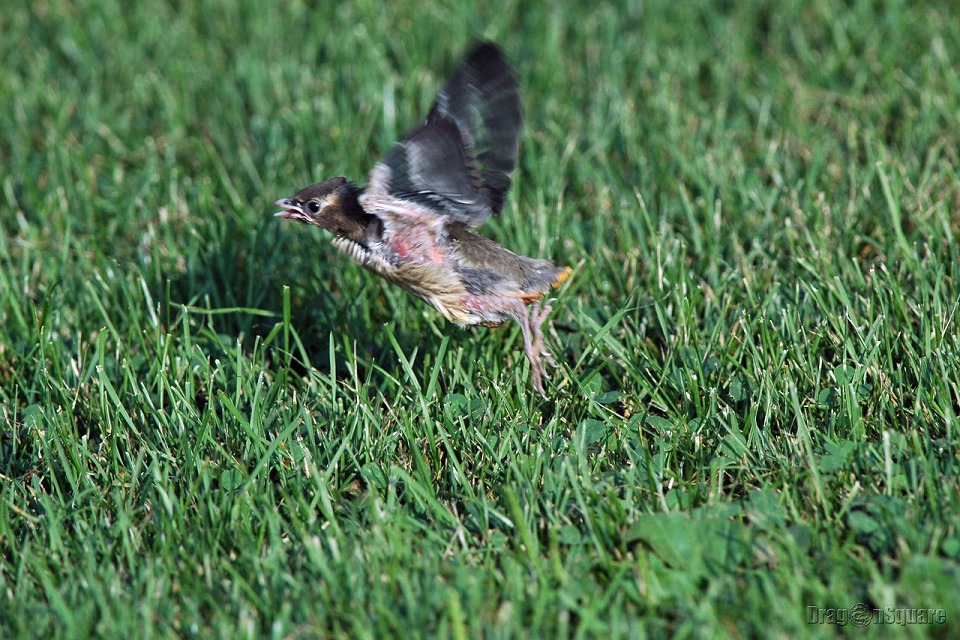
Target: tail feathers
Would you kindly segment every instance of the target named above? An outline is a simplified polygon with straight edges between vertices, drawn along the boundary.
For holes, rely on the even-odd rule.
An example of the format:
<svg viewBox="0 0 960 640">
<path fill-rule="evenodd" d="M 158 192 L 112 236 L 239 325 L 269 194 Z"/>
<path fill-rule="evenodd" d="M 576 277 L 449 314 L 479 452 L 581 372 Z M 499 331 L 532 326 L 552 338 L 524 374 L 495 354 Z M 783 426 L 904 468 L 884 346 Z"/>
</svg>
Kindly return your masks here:
<svg viewBox="0 0 960 640">
<path fill-rule="evenodd" d="M 552 289 L 559 289 L 562 284 L 574 273 L 570 267 L 558 267 L 545 260 L 541 260 L 537 268 L 524 284 L 524 290 L 541 294 L 545 293 Z"/>
</svg>

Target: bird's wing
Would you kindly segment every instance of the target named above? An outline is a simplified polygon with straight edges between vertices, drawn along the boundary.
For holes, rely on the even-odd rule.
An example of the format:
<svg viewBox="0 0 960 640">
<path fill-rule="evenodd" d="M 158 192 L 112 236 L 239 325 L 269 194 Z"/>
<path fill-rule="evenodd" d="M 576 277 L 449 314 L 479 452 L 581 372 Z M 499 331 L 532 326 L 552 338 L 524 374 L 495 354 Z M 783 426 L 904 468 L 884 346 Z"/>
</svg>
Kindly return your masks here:
<svg viewBox="0 0 960 640">
<path fill-rule="evenodd" d="M 426 121 L 401 141 L 393 145 L 372 172 L 367 191 L 387 195 L 417 203 L 435 212 L 472 226 L 477 226 L 502 210 L 511 181 L 510 175 L 516 166 L 519 137 L 522 124 L 518 81 L 499 48 L 490 43 L 482 43 L 471 52 L 438 94 Z"/>
</svg>

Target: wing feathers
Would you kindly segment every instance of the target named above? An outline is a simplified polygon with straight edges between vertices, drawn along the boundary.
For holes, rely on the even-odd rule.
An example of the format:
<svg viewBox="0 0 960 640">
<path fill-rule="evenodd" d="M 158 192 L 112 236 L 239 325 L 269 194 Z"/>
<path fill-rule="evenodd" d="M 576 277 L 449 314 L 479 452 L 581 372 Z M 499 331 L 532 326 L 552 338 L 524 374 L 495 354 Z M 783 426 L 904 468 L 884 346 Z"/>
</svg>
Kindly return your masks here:
<svg viewBox="0 0 960 640">
<path fill-rule="evenodd" d="M 381 162 L 390 172 L 378 167 L 371 176 L 371 188 L 378 177 L 382 184 L 376 185 L 388 194 L 423 205 L 443 215 L 475 227 L 502 210 L 511 182 L 510 174 L 516 168 L 519 137 L 522 125 L 519 90 L 516 76 L 499 49 L 491 43 L 482 43 L 471 52 L 438 94 L 426 121 L 403 140 L 393 145 Z"/>
</svg>

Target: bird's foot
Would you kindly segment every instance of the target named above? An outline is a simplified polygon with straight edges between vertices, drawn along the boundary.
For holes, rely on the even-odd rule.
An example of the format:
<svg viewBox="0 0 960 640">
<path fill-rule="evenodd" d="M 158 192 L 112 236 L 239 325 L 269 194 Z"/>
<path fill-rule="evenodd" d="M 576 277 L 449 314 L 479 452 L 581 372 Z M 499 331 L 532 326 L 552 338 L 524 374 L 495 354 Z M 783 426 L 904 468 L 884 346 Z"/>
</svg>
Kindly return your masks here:
<svg viewBox="0 0 960 640">
<path fill-rule="evenodd" d="M 546 375 L 544 362 L 555 368 L 557 364 L 551 353 L 545 348 L 542 327 L 552 309 L 552 299 L 543 303 L 535 302 L 530 306 L 529 310 L 525 307 L 519 307 L 517 318 L 521 328 L 524 340 L 524 350 L 531 367 L 531 384 L 542 397 L 547 398 L 543 385 L 543 379 Z"/>
</svg>

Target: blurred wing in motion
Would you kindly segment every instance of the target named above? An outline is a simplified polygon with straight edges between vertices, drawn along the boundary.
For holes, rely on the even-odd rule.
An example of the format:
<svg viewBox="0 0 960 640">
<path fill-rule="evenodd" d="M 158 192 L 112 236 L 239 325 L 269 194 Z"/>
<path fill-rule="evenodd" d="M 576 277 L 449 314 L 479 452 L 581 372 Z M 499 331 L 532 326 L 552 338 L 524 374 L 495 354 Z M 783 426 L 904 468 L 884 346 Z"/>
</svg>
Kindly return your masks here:
<svg viewBox="0 0 960 640">
<path fill-rule="evenodd" d="M 440 214 L 473 226 L 478 226 L 491 216 L 501 212 L 511 183 L 510 175 L 516 166 L 522 120 L 518 80 L 499 48 L 489 42 L 476 47 L 454 73 L 437 97 L 425 122 L 402 141 L 394 144 L 371 174 L 368 192 L 387 194 L 422 205 Z"/>
</svg>

